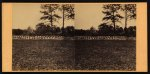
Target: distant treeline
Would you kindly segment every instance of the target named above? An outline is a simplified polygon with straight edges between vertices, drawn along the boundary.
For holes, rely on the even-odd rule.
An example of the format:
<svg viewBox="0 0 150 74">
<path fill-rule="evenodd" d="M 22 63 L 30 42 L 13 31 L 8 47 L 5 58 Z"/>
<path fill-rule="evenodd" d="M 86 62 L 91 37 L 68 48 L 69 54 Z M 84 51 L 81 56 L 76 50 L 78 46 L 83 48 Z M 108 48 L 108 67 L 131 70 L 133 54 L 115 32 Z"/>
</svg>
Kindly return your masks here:
<svg viewBox="0 0 150 74">
<path fill-rule="evenodd" d="M 98 24 L 98 29 L 93 28 L 95 27 L 91 27 L 91 28 L 86 30 L 80 29 L 75 29 L 75 27 L 73 26 L 69 26 L 65 27 L 66 23 L 64 22 L 67 20 L 73 20 L 73 22 L 75 17 L 74 4 L 42 4 L 41 7 L 41 11 L 40 11 L 43 15 L 40 19 L 43 21 L 45 21 L 45 23 L 38 23 L 35 30 L 30 27 L 27 27 L 29 28 L 24 30 L 20 29 L 13 29 L 13 35 L 36 35 L 41 36 L 50 35 L 72 36 L 130 36 L 135 37 L 136 35 L 136 27 L 134 26 L 129 26 L 128 20 L 136 20 L 136 4 L 104 4 L 102 8 L 103 9 L 102 13 L 105 15 L 102 20 L 103 24 L 102 22 L 99 26 Z M 58 22 L 59 19 L 62 19 L 62 24 L 58 24 L 61 25 L 63 26 L 61 28 L 56 25 L 54 25 L 54 22 Z M 120 25 L 117 23 L 124 23 L 124 28 L 117 25 Z M 54 13 L 57 11 L 63 14 L 61 15 L 57 14 L 59 13 Z M 120 12 L 126 13 L 124 14 L 120 14 Z M 124 19 L 124 22 L 120 21 L 123 19 Z M 102 16 L 97 16 L 100 17 Z M 94 18 L 93 20 L 95 20 Z M 85 17 L 86 19 L 86 16 Z M 47 20 L 49 21 L 46 21 Z M 49 24 L 46 24 L 47 23 Z"/>
<path fill-rule="evenodd" d="M 97 30 L 93 27 L 91 27 L 91 28 L 87 30 L 79 29 L 75 29 L 74 26 L 68 26 L 63 29 L 63 28 L 58 27 L 54 26 L 50 27 L 49 25 L 45 25 L 41 23 L 41 24 L 36 25 L 36 29 L 35 30 L 30 27 L 27 27 L 29 28 L 22 30 L 24 29 L 13 29 L 13 35 L 36 35 L 40 36 L 45 35 L 54 35 L 69 36 L 115 36 L 113 35 L 118 36 L 130 36 L 135 37 L 136 35 L 136 28 L 135 26 L 131 26 L 127 28 L 126 29 L 126 30 L 121 27 L 117 26 L 116 25 L 115 32 L 114 31 L 114 27 L 110 25 L 102 24 L 98 26 L 98 30 Z M 124 32 L 127 31 L 126 33 Z"/>
</svg>

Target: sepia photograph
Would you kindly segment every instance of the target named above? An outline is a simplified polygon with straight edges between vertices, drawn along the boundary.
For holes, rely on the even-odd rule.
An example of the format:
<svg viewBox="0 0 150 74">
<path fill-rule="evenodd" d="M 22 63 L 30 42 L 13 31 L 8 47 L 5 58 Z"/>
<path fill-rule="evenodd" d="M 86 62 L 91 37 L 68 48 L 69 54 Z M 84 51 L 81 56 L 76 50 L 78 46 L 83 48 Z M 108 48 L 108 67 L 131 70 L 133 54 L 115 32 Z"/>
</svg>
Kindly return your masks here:
<svg viewBox="0 0 150 74">
<path fill-rule="evenodd" d="M 137 9 L 138 3 L 85 3 L 81 4 L 77 3 L 12 3 L 11 7 L 12 9 L 12 23 L 10 28 L 11 34 L 11 40 L 10 38 L 12 44 L 11 51 L 9 55 L 11 55 L 11 71 L 70 71 L 127 71 L 137 71 L 138 64 L 137 60 L 139 60 L 137 54 L 138 53 L 137 49 L 138 45 L 137 40 L 139 34 L 137 33 L 140 29 L 136 27 L 143 24 L 136 23 L 138 22 L 137 17 L 140 14 L 137 14 Z M 145 29 L 144 32 L 145 34 Z"/>
</svg>

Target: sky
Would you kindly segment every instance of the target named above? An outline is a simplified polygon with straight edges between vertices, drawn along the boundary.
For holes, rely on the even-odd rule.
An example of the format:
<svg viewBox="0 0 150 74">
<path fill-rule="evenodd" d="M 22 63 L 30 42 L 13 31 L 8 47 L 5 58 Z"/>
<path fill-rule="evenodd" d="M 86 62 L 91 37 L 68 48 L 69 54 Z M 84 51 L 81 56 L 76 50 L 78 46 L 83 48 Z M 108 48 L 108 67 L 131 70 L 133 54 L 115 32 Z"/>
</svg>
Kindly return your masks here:
<svg viewBox="0 0 150 74">
<path fill-rule="evenodd" d="M 15 3 L 14 5 L 13 3 L 12 15 L 13 13 L 12 19 L 13 17 L 13 28 L 15 29 L 19 29 L 17 28 L 22 29 L 26 29 L 30 26 L 31 28 L 35 29 L 35 26 L 39 23 L 43 22 L 45 21 L 39 19 L 43 16 L 43 14 L 39 12 L 43 9 L 40 8 L 41 4 L 35 4 L 31 3 L 33 4 L 29 3 Z M 74 26 L 74 21 L 70 20 L 65 20 L 65 26 Z M 62 19 L 58 20 L 58 23 L 56 22 L 53 24 L 58 26 L 61 27 L 62 27 Z M 63 15 L 59 13 L 61 13 L 62 12 L 57 13 L 61 16 Z"/>
<path fill-rule="evenodd" d="M 101 3 L 96 3 L 94 4 L 75 4 L 75 20 L 65 20 L 65 26 L 75 26 L 76 29 L 88 29 L 93 26 L 93 27 L 97 29 L 100 24 L 104 22 L 105 21 L 102 21 L 103 16 L 104 18 L 104 14 L 102 13 L 103 7 L 102 9 L 103 4 Z M 35 27 L 38 23 L 43 22 L 40 18 L 43 14 L 40 13 L 41 9 L 40 6 L 42 5 L 39 3 L 14 3 L 13 6 L 13 12 L 12 10 L 13 18 L 13 29 L 19 29 L 17 28 L 24 29 L 25 29 L 29 27 L 29 26 L 34 29 L 35 29 Z M 136 20 L 129 20 L 128 22 L 128 26 L 135 26 L 136 24 Z M 53 23 L 56 25 L 60 27 L 62 27 L 62 19 L 61 19 L 57 22 L 59 23 Z M 117 23 L 118 26 L 124 27 L 124 18 L 123 20 L 122 18 L 121 23 Z M 59 15 L 62 16 L 61 12 L 58 12 Z M 124 16 L 124 13 L 120 12 L 122 16 L 123 14 Z"/>
</svg>

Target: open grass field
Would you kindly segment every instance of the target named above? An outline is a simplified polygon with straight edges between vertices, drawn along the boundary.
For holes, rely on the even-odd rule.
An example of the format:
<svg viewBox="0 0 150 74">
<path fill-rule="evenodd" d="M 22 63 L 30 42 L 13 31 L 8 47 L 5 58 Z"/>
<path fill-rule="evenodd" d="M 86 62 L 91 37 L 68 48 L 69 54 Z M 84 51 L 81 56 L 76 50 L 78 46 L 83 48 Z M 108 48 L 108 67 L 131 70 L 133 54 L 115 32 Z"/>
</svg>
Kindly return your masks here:
<svg viewBox="0 0 150 74">
<path fill-rule="evenodd" d="M 43 70 L 41 71 L 46 70 L 135 70 L 136 64 L 136 41 L 134 40 L 109 40 L 79 40 L 75 41 L 71 40 L 13 40 L 13 56 L 12 54 L 13 62 L 12 60 L 13 66 L 13 70 Z"/>
</svg>

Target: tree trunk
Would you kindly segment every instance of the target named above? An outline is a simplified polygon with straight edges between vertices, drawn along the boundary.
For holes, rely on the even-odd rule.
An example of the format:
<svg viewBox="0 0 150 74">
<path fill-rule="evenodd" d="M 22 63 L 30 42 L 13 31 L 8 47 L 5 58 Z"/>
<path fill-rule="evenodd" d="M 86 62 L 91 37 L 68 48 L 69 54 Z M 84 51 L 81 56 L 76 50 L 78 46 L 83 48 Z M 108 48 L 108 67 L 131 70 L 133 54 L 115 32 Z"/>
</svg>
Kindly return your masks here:
<svg viewBox="0 0 150 74">
<path fill-rule="evenodd" d="M 125 25 L 124 32 L 125 30 L 125 35 L 127 35 L 127 15 L 126 4 L 125 6 Z"/>
<path fill-rule="evenodd" d="M 114 36 L 116 33 L 115 22 L 115 16 L 113 11 L 113 20 L 112 20 L 114 27 Z"/>
<path fill-rule="evenodd" d="M 51 15 L 51 19 L 50 20 L 51 26 L 53 26 L 53 18 L 51 8 L 51 7 L 50 5 L 49 11 Z"/>
<path fill-rule="evenodd" d="M 65 19 L 64 14 L 65 16 L 64 11 L 64 6 L 62 6 L 63 14 L 63 23 L 62 32 L 64 35 L 64 23 Z"/>
<path fill-rule="evenodd" d="M 125 9 L 125 28 L 127 28 L 127 11 Z"/>
<path fill-rule="evenodd" d="M 53 20 L 52 11 L 51 14 L 51 26 L 53 26 Z"/>
<path fill-rule="evenodd" d="M 65 18 L 64 17 L 64 5 L 63 8 L 63 29 L 64 27 L 64 22 Z"/>
</svg>

